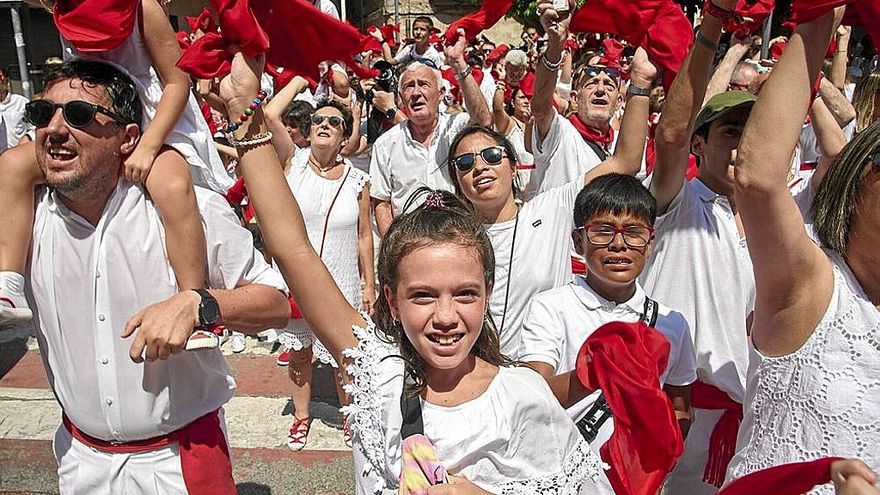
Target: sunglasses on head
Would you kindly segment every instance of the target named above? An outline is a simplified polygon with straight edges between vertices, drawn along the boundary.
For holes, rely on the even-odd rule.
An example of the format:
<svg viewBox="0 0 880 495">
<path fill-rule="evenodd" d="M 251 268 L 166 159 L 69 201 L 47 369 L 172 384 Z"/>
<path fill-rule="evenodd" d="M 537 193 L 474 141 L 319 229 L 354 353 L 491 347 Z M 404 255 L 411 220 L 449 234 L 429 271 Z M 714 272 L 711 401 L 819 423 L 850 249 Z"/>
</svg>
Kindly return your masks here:
<svg viewBox="0 0 880 495">
<path fill-rule="evenodd" d="M 505 150 L 502 146 L 492 146 L 475 153 L 467 153 L 459 155 L 452 159 L 452 163 L 459 172 L 466 172 L 473 168 L 476 162 L 476 156 L 479 155 L 486 164 L 495 165 L 499 164 L 506 155 Z"/>
<path fill-rule="evenodd" d="M 61 107 L 64 120 L 70 126 L 78 129 L 85 128 L 93 122 L 97 113 L 101 113 L 110 117 L 115 121 L 122 124 L 129 123 L 129 120 L 100 105 L 80 100 L 73 100 L 62 104 L 43 99 L 29 102 L 25 107 L 25 119 L 38 128 L 43 128 L 48 126 L 57 109 Z"/>
<path fill-rule="evenodd" d="M 343 124 L 343 119 L 338 116 L 332 116 L 316 114 L 312 114 L 310 118 L 312 124 L 317 126 L 322 125 L 327 120 L 331 126 L 335 127 L 339 127 Z"/>
<path fill-rule="evenodd" d="M 599 66 L 584 66 L 580 71 L 581 76 L 590 79 L 599 75 L 600 73 L 605 72 L 611 79 L 619 80 L 621 73 L 619 69 L 611 67 Z"/>
</svg>

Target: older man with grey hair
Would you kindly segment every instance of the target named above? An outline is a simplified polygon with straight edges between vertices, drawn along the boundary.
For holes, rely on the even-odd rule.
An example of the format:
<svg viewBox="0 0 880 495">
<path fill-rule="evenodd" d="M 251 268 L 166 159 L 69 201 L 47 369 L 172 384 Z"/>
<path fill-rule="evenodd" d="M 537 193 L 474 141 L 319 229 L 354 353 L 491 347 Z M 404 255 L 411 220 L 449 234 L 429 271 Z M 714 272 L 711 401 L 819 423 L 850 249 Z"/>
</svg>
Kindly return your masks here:
<svg viewBox="0 0 880 495">
<path fill-rule="evenodd" d="M 449 174 L 446 164 L 449 147 L 454 136 L 468 124 L 491 125 L 491 114 L 478 85 L 464 59 L 465 38 L 463 30 L 459 30 L 459 38 L 455 44 L 445 49 L 446 58 L 460 84 L 467 112 L 456 115 L 441 114 L 439 109 L 441 78 L 439 70 L 418 62 L 407 67 L 400 76 L 399 93 L 404 112 L 408 118 L 379 137 L 374 144 L 370 168 L 371 182 L 371 194 L 380 235 L 384 235 L 395 216 L 403 213 L 404 207 L 411 194 L 420 187 L 425 186 L 434 189 L 454 190 L 453 179 Z"/>
</svg>

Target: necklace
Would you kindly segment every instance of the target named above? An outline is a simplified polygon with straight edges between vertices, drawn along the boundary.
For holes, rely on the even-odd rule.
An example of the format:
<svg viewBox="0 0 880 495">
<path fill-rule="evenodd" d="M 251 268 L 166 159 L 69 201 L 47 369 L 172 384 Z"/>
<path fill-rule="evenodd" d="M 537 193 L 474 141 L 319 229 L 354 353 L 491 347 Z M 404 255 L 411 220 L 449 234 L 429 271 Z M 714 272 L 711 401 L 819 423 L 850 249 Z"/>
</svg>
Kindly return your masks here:
<svg viewBox="0 0 880 495">
<path fill-rule="evenodd" d="M 313 155 L 310 155 L 309 160 L 310 164 L 314 167 L 315 171 L 322 177 L 326 177 L 339 163 L 338 161 L 326 168 L 320 166 L 315 159 Z"/>
<path fill-rule="evenodd" d="M 514 254 L 516 237 L 518 228 L 518 224 L 520 209 L 519 205 L 517 205 L 517 210 L 515 218 L 514 228 L 511 245 L 509 260 L 507 285 L 505 289 L 505 297 L 501 325 L 498 331 L 499 338 L 505 326 L 509 299 L 510 286 L 512 279 Z"/>
</svg>

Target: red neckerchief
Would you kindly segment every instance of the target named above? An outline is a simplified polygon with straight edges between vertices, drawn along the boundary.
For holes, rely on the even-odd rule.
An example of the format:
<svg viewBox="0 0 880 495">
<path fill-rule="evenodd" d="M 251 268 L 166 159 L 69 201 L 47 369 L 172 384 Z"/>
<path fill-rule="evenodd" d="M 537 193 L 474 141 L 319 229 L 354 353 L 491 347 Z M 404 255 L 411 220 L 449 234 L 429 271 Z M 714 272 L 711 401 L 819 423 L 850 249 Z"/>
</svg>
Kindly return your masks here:
<svg viewBox="0 0 880 495">
<path fill-rule="evenodd" d="M 586 141 L 591 141 L 600 144 L 607 151 L 614 139 L 614 130 L 609 125 L 607 132 L 603 132 L 585 124 L 580 120 L 577 114 L 572 114 L 568 119 L 574 127 Z"/>
</svg>

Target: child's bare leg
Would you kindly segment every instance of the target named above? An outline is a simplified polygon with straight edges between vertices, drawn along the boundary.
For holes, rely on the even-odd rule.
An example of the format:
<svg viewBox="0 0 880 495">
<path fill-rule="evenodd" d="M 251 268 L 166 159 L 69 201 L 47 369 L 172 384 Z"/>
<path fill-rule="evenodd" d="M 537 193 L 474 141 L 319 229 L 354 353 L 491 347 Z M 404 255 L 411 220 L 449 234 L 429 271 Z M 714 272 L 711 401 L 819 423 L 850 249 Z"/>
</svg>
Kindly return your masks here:
<svg viewBox="0 0 880 495">
<path fill-rule="evenodd" d="M 4 210 L 4 220 L 3 233 L 0 237 L 0 325 L 5 326 L 23 322 L 33 317 L 24 295 L 24 273 L 33 229 L 34 215 L 34 188 L 43 182 L 43 175 L 36 161 L 35 144 L 31 142 L 7 150 L 0 155 L 0 198 L 3 198 Z"/>
<path fill-rule="evenodd" d="M 306 444 L 309 430 L 310 406 L 312 390 L 312 360 L 313 354 L 311 345 L 298 351 L 291 349 L 288 372 L 293 386 L 291 396 L 294 406 L 294 424 L 288 436 L 287 445 L 292 451 L 300 451 Z"/>
<path fill-rule="evenodd" d="M 165 230 L 166 248 L 168 258 L 177 280 L 180 290 L 204 288 L 206 278 L 206 240 L 192 182 L 189 166 L 183 156 L 171 148 L 166 146 L 157 155 L 145 184 L 148 191 L 162 218 Z M 216 348 L 216 338 L 202 333 L 195 333 L 188 345 L 190 349 L 194 338 L 207 345 L 202 348 Z"/>
</svg>

